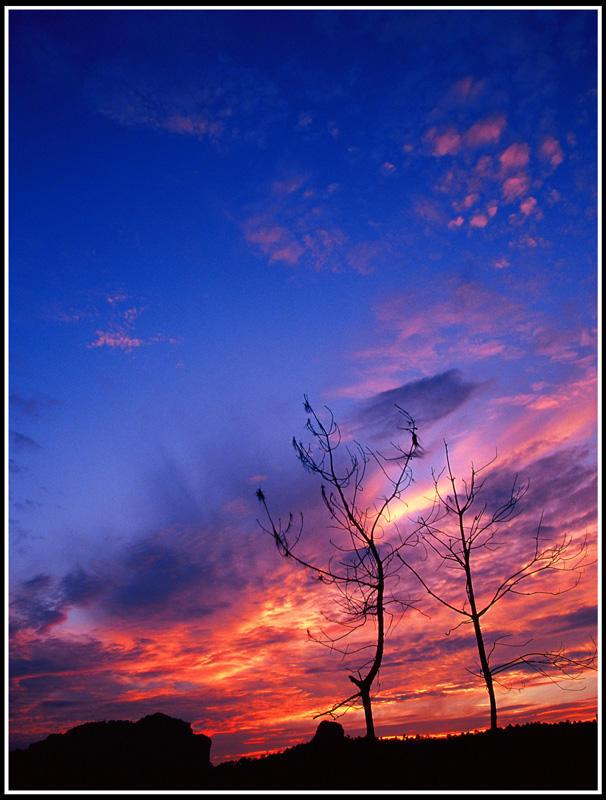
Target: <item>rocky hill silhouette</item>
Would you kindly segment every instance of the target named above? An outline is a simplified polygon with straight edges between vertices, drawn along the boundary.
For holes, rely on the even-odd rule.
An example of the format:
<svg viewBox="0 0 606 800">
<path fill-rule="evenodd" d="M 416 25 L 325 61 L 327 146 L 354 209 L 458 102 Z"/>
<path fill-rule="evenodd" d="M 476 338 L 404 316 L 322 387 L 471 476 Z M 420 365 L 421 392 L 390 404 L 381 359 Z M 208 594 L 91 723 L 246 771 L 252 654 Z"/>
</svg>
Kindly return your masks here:
<svg viewBox="0 0 606 800">
<path fill-rule="evenodd" d="M 71 729 L 63 734 L 52 734 L 42 741 L 32 744 L 25 750 L 14 750 L 9 757 L 9 789 L 191 789 L 203 787 L 207 783 L 211 769 L 210 756 L 211 739 L 203 734 L 194 734 L 190 724 L 161 713 L 154 713 L 135 722 L 125 721 L 89 722 Z"/>
<path fill-rule="evenodd" d="M 203 734 L 193 734 L 190 724 L 158 713 L 134 722 L 116 721 L 87 723 L 9 754 L 9 789 L 98 789 L 297 790 L 380 790 L 595 790 L 598 785 L 598 722 L 535 723 L 485 732 L 454 735 L 443 738 L 421 737 L 370 741 L 346 736 L 340 723 L 322 721 L 311 741 L 259 758 L 244 758 L 212 766 L 210 762 L 211 739 Z"/>
</svg>

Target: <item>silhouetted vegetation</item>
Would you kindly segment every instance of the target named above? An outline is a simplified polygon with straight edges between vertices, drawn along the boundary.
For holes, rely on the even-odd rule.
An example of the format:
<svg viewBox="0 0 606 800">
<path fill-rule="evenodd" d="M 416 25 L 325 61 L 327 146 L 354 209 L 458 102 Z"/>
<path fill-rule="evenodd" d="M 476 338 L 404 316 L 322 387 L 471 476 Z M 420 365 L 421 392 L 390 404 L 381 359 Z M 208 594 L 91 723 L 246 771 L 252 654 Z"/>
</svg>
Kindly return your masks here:
<svg viewBox="0 0 606 800">
<path fill-rule="evenodd" d="M 597 788 L 597 723 L 567 723 L 533 724 L 439 738 L 423 737 L 369 741 L 366 737 L 336 739 L 319 748 L 311 742 L 257 759 L 243 759 L 218 765 L 213 771 L 213 786 L 223 789 L 303 789 L 482 790 L 579 790 Z"/>
<path fill-rule="evenodd" d="M 202 734 L 193 735 L 190 724 L 156 713 L 135 723 L 120 721 L 87 723 L 9 754 L 9 788 L 13 790 L 110 790 L 114 789 L 267 790 L 391 789 L 396 790 L 591 790 L 597 788 L 598 766 L 597 722 L 516 725 L 494 731 L 468 733 L 437 738 L 419 736 L 397 739 L 348 738 L 339 723 L 323 721 L 311 741 L 259 758 L 244 758 L 211 766 L 209 758 L 210 739 Z"/>
<path fill-rule="evenodd" d="M 330 531 L 321 549 L 333 554 L 303 557 L 296 548 L 303 529 L 302 513 L 298 532 L 293 533 L 293 514 L 285 526 L 272 518 L 263 492 L 259 488 L 256 494 L 266 513 L 269 528 L 259 523 L 263 530 L 272 536 L 280 555 L 311 571 L 320 582 L 336 588 L 341 595 L 336 599 L 337 613 L 327 619 L 341 628 L 336 635 L 322 632 L 321 638 L 307 634 L 316 641 L 358 661 L 348 678 L 356 687 L 356 692 L 315 717 L 328 714 L 335 718 L 340 709 L 347 709 L 361 703 L 364 711 L 368 739 L 375 737 L 371 693 L 382 663 L 386 636 L 392 624 L 411 604 L 393 593 L 402 564 L 396 557 L 410 543 L 404 536 L 396 546 L 384 537 L 384 528 L 388 525 L 399 534 L 392 512 L 392 504 L 401 500 L 403 493 L 412 481 L 411 462 L 421 451 L 415 424 L 409 414 L 397 406 L 404 424 L 398 429 L 407 434 L 407 445 L 392 444 L 392 452 L 388 457 L 356 442 L 345 448 L 346 457 L 340 461 L 341 431 L 329 409 L 326 425 L 318 416 L 305 395 L 304 408 L 309 415 L 306 427 L 315 439 L 314 445 L 305 445 L 294 437 L 293 444 L 296 455 L 304 468 L 321 480 L 320 494 L 328 515 Z M 364 482 L 369 464 L 375 465 L 382 476 L 385 494 L 363 501 Z M 374 622 L 373 642 L 347 641 L 352 634 L 359 634 L 370 619 Z"/>
</svg>

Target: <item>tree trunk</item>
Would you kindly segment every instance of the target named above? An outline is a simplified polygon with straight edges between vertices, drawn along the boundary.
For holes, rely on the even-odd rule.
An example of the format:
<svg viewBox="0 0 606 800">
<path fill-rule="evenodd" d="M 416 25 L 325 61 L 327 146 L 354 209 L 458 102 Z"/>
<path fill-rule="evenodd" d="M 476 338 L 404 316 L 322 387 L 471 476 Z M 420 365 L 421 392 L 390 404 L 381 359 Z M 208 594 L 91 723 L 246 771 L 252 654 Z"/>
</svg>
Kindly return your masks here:
<svg viewBox="0 0 606 800">
<path fill-rule="evenodd" d="M 485 650 L 479 617 L 474 612 L 473 621 L 482 672 L 486 685 L 490 703 L 490 730 L 494 732 L 497 728 L 497 709 L 492 674 L 490 670 Z"/>
<path fill-rule="evenodd" d="M 470 565 L 469 560 L 470 550 L 466 545 L 463 538 L 465 558 L 465 567 L 467 587 L 467 593 L 470 604 L 471 615 L 473 623 L 482 673 L 488 692 L 490 704 L 490 730 L 494 732 L 497 728 L 497 711 L 496 700 L 492 676 L 486 654 L 480 622 L 480 616 L 477 610 L 474 592 Z M 462 518 L 461 519 L 461 531 L 463 531 Z"/>
<path fill-rule="evenodd" d="M 370 687 L 362 686 L 359 688 L 365 715 L 366 729 L 366 738 L 369 740 L 373 740 L 376 738 L 375 734 L 373 717 L 372 713 L 370 693 Z"/>
</svg>

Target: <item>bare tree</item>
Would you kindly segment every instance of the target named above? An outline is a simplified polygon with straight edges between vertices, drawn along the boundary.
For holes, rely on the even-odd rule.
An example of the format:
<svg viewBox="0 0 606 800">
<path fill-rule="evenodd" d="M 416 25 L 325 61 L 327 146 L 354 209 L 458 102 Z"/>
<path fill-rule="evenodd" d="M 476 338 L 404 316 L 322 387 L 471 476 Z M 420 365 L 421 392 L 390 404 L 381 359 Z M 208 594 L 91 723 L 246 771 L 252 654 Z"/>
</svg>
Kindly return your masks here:
<svg viewBox="0 0 606 800">
<path fill-rule="evenodd" d="M 410 541 L 401 535 L 394 546 L 386 535 L 386 526 L 398 531 L 391 509 L 393 503 L 401 500 L 402 494 L 412 481 L 411 460 L 421 453 L 416 426 L 409 414 L 396 405 L 404 423 L 398 429 L 410 435 L 410 444 L 406 447 L 391 443 L 392 454 L 385 456 L 356 442 L 345 448 L 346 456 L 341 460 L 337 452 L 341 444 L 341 431 L 329 409 L 327 423 L 322 422 L 305 397 L 304 408 L 309 416 L 306 426 L 316 443 L 306 446 L 293 437 L 294 452 L 304 468 L 321 479 L 320 494 L 329 519 L 329 528 L 340 531 L 336 539 L 327 535 L 327 556 L 305 557 L 295 551 L 303 530 L 303 514 L 296 527 L 292 513 L 284 527 L 280 520 L 274 523 L 262 490 L 257 490 L 257 497 L 264 508 L 269 527 L 259 522 L 260 527 L 272 536 L 281 555 L 314 573 L 318 580 L 337 589 L 336 603 L 339 614 L 334 618 L 326 618 L 340 626 L 337 636 L 322 631 L 319 638 L 308 633 L 311 639 L 358 660 L 349 678 L 356 687 L 356 692 L 319 715 L 340 716 L 335 712 L 361 704 L 364 709 L 367 739 L 375 739 L 371 700 L 371 693 L 382 663 L 386 637 L 390 629 L 410 605 L 394 595 L 402 565 L 397 557 Z M 362 505 L 363 483 L 372 464 L 384 480 L 385 492 L 368 506 Z M 359 633 L 370 620 L 375 623 L 372 643 L 345 641 L 355 633 Z"/>
<path fill-rule="evenodd" d="M 398 557 L 415 576 L 430 596 L 463 618 L 448 634 L 465 624 L 473 625 L 479 658 L 479 668 L 472 672 L 481 676 L 485 682 L 490 702 L 490 729 L 497 729 L 497 707 L 494 684 L 501 682 L 495 677 L 515 668 L 527 668 L 551 677 L 554 672 L 564 678 L 576 678 L 581 670 L 595 668 L 596 654 L 569 656 L 561 649 L 520 654 L 508 661 L 492 666 L 490 662 L 499 644 L 522 648 L 529 644 L 508 645 L 498 636 L 488 652 L 482 626 L 484 617 L 498 602 L 511 595 L 558 595 L 573 590 L 580 580 L 583 567 L 587 565 L 587 538 L 578 545 L 566 534 L 555 545 L 544 542 L 541 535 L 542 515 L 526 556 L 504 578 L 499 577 L 491 584 L 481 575 L 480 561 L 491 553 L 499 551 L 504 543 L 494 538 L 501 526 L 514 520 L 521 512 L 519 505 L 528 489 L 528 483 L 519 486 L 517 474 L 510 492 L 489 511 L 488 504 L 477 500 L 486 482 L 481 473 L 493 464 L 497 457 L 478 469 L 471 465 L 470 477 L 458 483 L 453 473 L 448 447 L 445 442 L 446 468 L 438 475 L 432 470 L 435 493 L 432 509 L 428 516 L 419 518 L 418 531 L 426 553 L 436 554 L 438 562 L 437 569 L 452 569 L 459 577 L 448 582 L 448 587 L 439 591 L 421 574 L 420 567 L 415 568 L 398 553 Z M 538 588 L 535 579 L 545 573 L 566 573 L 566 585 L 555 588 Z M 452 586 L 465 589 L 460 600 L 452 599 Z M 449 491 L 444 495 L 439 484 L 443 474 Z"/>
</svg>

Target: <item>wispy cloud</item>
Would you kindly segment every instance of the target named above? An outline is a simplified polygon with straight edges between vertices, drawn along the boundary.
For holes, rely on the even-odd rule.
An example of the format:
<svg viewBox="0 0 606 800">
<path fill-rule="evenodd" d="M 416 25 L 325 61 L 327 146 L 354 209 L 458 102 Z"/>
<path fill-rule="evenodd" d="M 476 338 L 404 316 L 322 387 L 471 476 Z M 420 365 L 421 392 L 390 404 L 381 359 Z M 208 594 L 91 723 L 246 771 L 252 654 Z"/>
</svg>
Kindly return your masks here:
<svg viewBox="0 0 606 800">
<path fill-rule="evenodd" d="M 9 396 L 9 402 L 12 407 L 25 415 L 37 418 L 43 415 L 45 411 L 61 404 L 60 401 L 54 398 L 32 397 L 25 397 L 18 393 L 14 393 Z"/>
<path fill-rule="evenodd" d="M 521 338 L 526 320 L 524 309 L 513 300 L 480 283 L 460 282 L 450 279 L 417 291 L 395 294 L 378 305 L 375 313 L 380 324 L 384 326 L 386 337 L 393 339 L 382 346 L 375 346 L 358 352 L 358 358 L 379 367 L 392 360 L 398 362 L 401 369 L 416 369 L 428 374 L 451 359 L 471 363 L 497 353 L 502 357 L 519 358 L 523 353 Z M 427 300 L 432 295 L 432 314 L 426 314 Z M 511 335 L 518 330 L 517 340 Z"/>
<path fill-rule="evenodd" d="M 32 438 L 30 436 L 22 434 L 14 430 L 10 430 L 10 434 L 11 446 L 17 450 L 22 451 L 34 451 L 41 450 L 42 446 Z"/>
<path fill-rule="evenodd" d="M 130 298 L 126 292 L 119 291 L 108 294 L 105 298 L 111 309 L 111 313 L 106 323 L 106 327 L 95 330 L 96 339 L 85 346 L 89 349 L 105 347 L 129 353 L 138 348 L 161 342 L 167 342 L 171 344 L 179 344 L 179 339 L 160 333 L 143 337 L 135 333 L 135 325 L 142 313 L 146 310 L 144 306 L 130 306 L 126 305 Z"/>
<path fill-rule="evenodd" d="M 97 339 L 93 342 L 87 344 L 87 348 L 103 347 L 105 346 L 110 348 L 123 350 L 129 352 L 134 348 L 140 347 L 143 343 L 141 339 L 130 336 L 125 331 L 110 331 L 104 332 L 100 330 L 96 331 Z"/>
<path fill-rule="evenodd" d="M 264 146 L 270 129 L 285 116 L 288 107 L 285 97 L 277 85 L 261 72 L 233 64 L 225 63 L 207 67 L 199 72 L 195 80 L 190 79 L 171 85 L 158 73 L 143 76 L 132 71 L 130 75 L 122 69 L 118 80 L 110 81 L 111 69 L 106 68 L 105 74 L 98 74 L 94 91 L 99 98 L 98 111 L 122 125 L 141 125 L 175 134 L 190 136 L 222 146 L 240 140 Z"/>
<path fill-rule="evenodd" d="M 339 273 L 352 270 L 361 274 L 367 274 L 373 271 L 391 251 L 390 240 L 363 240 L 357 232 L 355 239 L 335 217 L 334 194 L 339 187 L 335 183 L 322 188 L 314 186 L 308 176 L 290 176 L 272 181 L 271 189 L 264 202 L 259 202 L 256 209 L 242 223 L 242 230 L 245 240 L 256 253 L 267 259 L 269 264 L 282 263 L 291 267 L 299 266 L 318 272 Z"/>
</svg>

